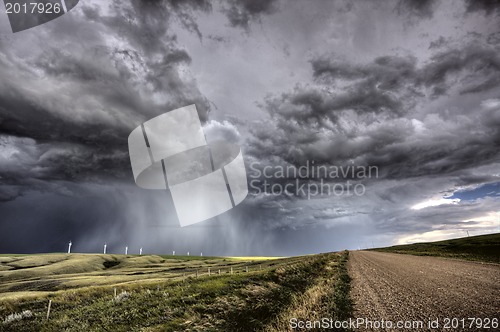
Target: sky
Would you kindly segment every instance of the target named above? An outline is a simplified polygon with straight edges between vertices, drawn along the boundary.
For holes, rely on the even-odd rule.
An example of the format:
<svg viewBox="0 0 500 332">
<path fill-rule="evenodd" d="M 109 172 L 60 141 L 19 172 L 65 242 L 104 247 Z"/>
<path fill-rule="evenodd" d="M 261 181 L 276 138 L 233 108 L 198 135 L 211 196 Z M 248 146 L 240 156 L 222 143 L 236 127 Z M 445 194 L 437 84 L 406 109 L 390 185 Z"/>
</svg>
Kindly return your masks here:
<svg viewBox="0 0 500 332">
<path fill-rule="evenodd" d="M 185 253 L 211 255 L 295 255 L 446 239 L 500 232 L 500 8 L 495 1 L 406 1 L 287 1 L 283 0 L 179 1 L 112 1 L 82 0 L 70 12 L 48 23 L 17 33 L 11 32 L 7 16 L 0 12 L 0 253 L 64 252 L 72 240 L 72 252 L 101 252 L 105 242 L 108 253 L 137 252 L 142 247 L 144 253 Z M 249 184 L 249 196 L 232 210 L 193 226 L 180 227 L 169 191 L 141 189 L 134 183 L 126 140 L 133 129 L 154 116 L 195 103 L 208 141 L 222 140 L 237 144 L 242 148 Z M 278 170 L 302 168 L 309 170 L 301 174 L 279 175 Z M 316 166 L 333 171 L 319 177 L 311 172 Z M 349 172 L 370 168 L 375 171 L 369 175 Z M 328 187 L 337 189 L 318 195 L 315 190 Z M 358 190 L 347 192 L 348 183 Z"/>
</svg>

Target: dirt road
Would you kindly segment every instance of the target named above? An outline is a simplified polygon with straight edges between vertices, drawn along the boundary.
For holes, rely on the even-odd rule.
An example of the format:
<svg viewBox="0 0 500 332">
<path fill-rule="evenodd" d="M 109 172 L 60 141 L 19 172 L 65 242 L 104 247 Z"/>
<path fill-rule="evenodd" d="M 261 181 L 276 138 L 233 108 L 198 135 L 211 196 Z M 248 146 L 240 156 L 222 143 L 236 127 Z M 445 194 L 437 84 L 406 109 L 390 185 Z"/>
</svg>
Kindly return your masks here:
<svg viewBox="0 0 500 332">
<path fill-rule="evenodd" d="M 425 330 L 440 331 L 472 331 L 476 330 L 489 331 L 500 330 L 500 326 L 494 329 L 494 320 L 489 323 L 489 329 L 485 328 L 487 319 L 500 319 L 500 265 L 475 263 L 434 257 L 427 257 L 363 251 L 352 251 L 349 257 L 349 272 L 352 278 L 352 298 L 355 304 L 354 318 L 366 318 L 365 323 L 357 327 L 361 330 L 386 331 L 421 331 Z M 389 323 L 385 324 L 385 330 L 380 320 L 391 321 L 392 329 L 388 327 Z M 483 321 L 467 319 L 480 317 Z M 439 325 L 436 328 L 436 318 Z M 394 324 L 400 324 L 399 328 Z"/>
</svg>

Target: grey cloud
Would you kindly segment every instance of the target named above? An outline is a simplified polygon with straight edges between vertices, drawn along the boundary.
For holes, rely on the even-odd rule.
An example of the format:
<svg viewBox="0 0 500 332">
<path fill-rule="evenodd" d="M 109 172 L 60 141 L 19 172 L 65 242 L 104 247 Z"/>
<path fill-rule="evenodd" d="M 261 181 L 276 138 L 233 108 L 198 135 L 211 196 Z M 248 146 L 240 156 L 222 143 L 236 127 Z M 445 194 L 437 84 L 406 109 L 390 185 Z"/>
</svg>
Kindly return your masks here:
<svg viewBox="0 0 500 332">
<path fill-rule="evenodd" d="M 490 112 L 482 111 L 479 124 L 473 120 L 451 123 L 437 117 L 428 119 L 430 126 L 436 119 L 451 127 L 448 136 L 438 129 L 430 134 L 435 135 L 432 140 L 418 135 L 419 123 L 406 118 L 414 109 L 416 101 L 420 102 L 434 98 L 447 91 L 456 91 L 460 93 L 476 93 L 490 90 L 498 86 L 495 79 L 500 71 L 498 53 L 493 49 L 485 46 L 471 45 L 459 50 L 444 51 L 432 56 L 429 62 L 418 68 L 414 58 L 390 56 L 376 58 L 371 64 L 357 65 L 321 57 L 311 62 L 317 84 L 308 86 L 297 86 L 293 91 L 270 97 L 261 105 L 273 118 L 273 122 L 254 129 L 254 134 L 257 139 L 250 144 L 250 152 L 259 157 L 267 153 L 282 158 L 291 164 L 313 158 L 320 162 L 343 162 L 366 155 L 360 160 L 377 165 L 395 165 L 388 174 L 417 174 L 412 170 L 416 157 L 420 158 L 421 172 L 452 171 L 462 167 L 471 161 L 470 156 L 475 156 L 475 160 L 492 160 L 498 135 L 491 119 L 496 117 Z M 487 134 L 480 138 L 455 135 L 460 131 L 469 131 L 478 126 Z M 445 164 L 437 165 L 430 162 L 449 154 L 450 150 L 456 154 Z M 470 140 L 486 148 L 482 152 L 463 140 Z M 351 137 L 356 137 L 357 143 L 349 143 Z M 356 127 L 348 124 L 353 121 L 357 121 Z M 419 137 L 417 141 L 412 141 L 412 136 Z M 404 152 L 402 146 L 412 149 Z M 386 124 L 373 125 L 382 121 Z M 449 145 L 457 145 L 456 150 Z"/>
<path fill-rule="evenodd" d="M 499 82 L 497 78 L 500 73 L 500 59 L 498 51 L 494 48 L 476 43 L 474 43 L 461 49 L 452 49 L 436 54 L 431 58 L 431 62 L 421 69 L 421 79 L 424 84 L 431 89 L 434 95 L 440 95 L 445 93 L 449 90 L 457 77 L 453 75 L 465 74 L 464 78 L 470 81 L 472 86 L 461 90 L 462 93 L 485 91 L 497 86 Z"/>
<path fill-rule="evenodd" d="M 0 192 L 0 202 L 5 202 L 14 200 L 19 197 L 23 194 L 22 189 L 22 188 L 11 186 L 4 185 L 4 186 Z"/>
<path fill-rule="evenodd" d="M 474 174 L 474 173 L 470 171 L 466 171 L 461 174 L 461 175 L 457 177 L 456 182 L 457 186 L 468 186 L 481 184 L 488 183 L 493 183 L 499 180 L 498 176 L 483 174 Z"/>
<path fill-rule="evenodd" d="M 56 32 L 57 38 L 52 43 L 43 43 L 38 37 L 33 58 L 18 50 L 15 44 L 8 48 L 3 45 L 2 76 L 0 99 L 0 132 L 4 135 L 20 138 L 11 140 L 9 144 L 20 151 L 30 146 L 30 150 L 22 151 L 23 160 L 17 160 L 19 167 L 7 170 L 3 164 L 1 183 L 40 190 L 41 185 L 33 186 L 31 179 L 48 182 L 57 180 L 72 181 L 102 181 L 106 179 L 120 180 L 131 178 L 127 145 L 127 139 L 129 132 L 143 121 L 172 109 L 195 103 L 203 121 L 207 121 L 210 104 L 198 89 L 195 80 L 179 72 L 192 61 L 188 52 L 177 45 L 176 36 L 169 32 L 169 26 L 179 12 L 192 17 L 195 10 L 210 11 L 210 4 L 202 2 L 143 2 L 135 1 L 130 4 L 113 2 L 107 15 L 98 8 L 83 4 L 72 11 L 73 24 L 80 25 L 80 29 L 69 35 Z M 30 34 L 52 34 L 51 26 L 42 26 L 35 30 L 26 32 L 26 38 L 33 38 Z M 110 45 L 106 39 L 120 40 L 120 47 Z M 6 189 L 3 197 L 16 197 Z M 81 47 L 82 40 L 86 42 L 85 48 Z"/>
<path fill-rule="evenodd" d="M 415 15 L 417 18 L 424 19 L 424 18 L 429 19 L 433 17 L 433 7 L 435 3 L 435 0 L 399 0 L 395 8 L 396 11 L 400 14 L 406 15 L 410 17 Z"/>
<path fill-rule="evenodd" d="M 495 45 L 500 43 L 500 32 L 496 32 L 488 35 L 487 40 L 488 44 L 491 44 Z"/>
<path fill-rule="evenodd" d="M 183 26 L 189 31 L 196 33 L 201 40 L 203 36 L 198 26 L 197 22 L 195 18 L 195 11 L 199 11 L 208 12 L 212 10 L 212 5 L 210 1 L 206 0 L 197 1 L 195 0 L 188 1 L 178 0 L 168 0 L 167 2 L 177 13 L 177 17 Z"/>
<path fill-rule="evenodd" d="M 456 81 L 460 78 L 469 80 L 473 86 L 461 91 L 466 94 L 469 90 L 476 92 L 490 89 L 498 85 L 498 78 L 500 71 L 500 59 L 498 50 L 494 47 L 475 41 L 458 49 L 454 48 L 438 52 L 432 56 L 428 62 L 417 68 L 416 59 L 410 56 L 388 56 L 376 58 L 370 65 L 356 65 L 324 57 L 316 58 L 311 61 L 314 76 L 318 79 L 323 80 L 333 85 L 340 80 L 346 80 L 353 81 L 355 87 L 359 86 L 358 90 L 369 88 L 379 90 L 380 97 L 384 96 L 390 109 L 392 99 L 381 94 L 385 91 L 398 92 L 402 89 L 408 89 L 408 97 L 421 95 L 427 91 L 418 90 L 423 86 L 427 87 L 431 96 L 437 96 L 447 93 Z M 372 111 L 377 111 L 377 108 L 372 108 Z"/>
<path fill-rule="evenodd" d="M 429 49 L 434 49 L 442 47 L 447 44 L 447 39 L 442 36 L 441 36 L 436 40 L 431 42 L 429 46 Z"/>
<path fill-rule="evenodd" d="M 225 9 L 226 15 L 228 19 L 231 26 L 238 27 L 248 30 L 250 25 L 251 21 L 258 20 L 261 15 L 267 15 L 271 14 L 277 10 L 278 2 L 277 0 L 231 0 Z"/>
<path fill-rule="evenodd" d="M 462 7 L 434 1 L 350 2 L 311 2 L 247 1 L 216 2 L 171 0 L 167 1 L 83 2 L 68 15 L 23 34 L 21 38 L 0 38 L 0 179 L 1 251 L 62 251 L 71 238 L 77 251 L 99 252 L 106 240 L 110 251 L 123 253 L 123 245 L 163 253 L 173 250 L 231 255 L 246 254 L 296 254 L 352 248 L 368 235 L 384 244 L 409 233 L 483 226 L 475 219 L 498 208 L 498 199 L 412 210 L 414 204 L 475 186 L 499 181 L 500 111 L 498 107 L 498 38 L 490 22 L 496 11 L 477 10 L 474 15 L 463 15 Z M 197 227 L 179 228 L 168 192 L 142 190 L 134 185 L 128 158 L 126 139 L 131 130 L 146 120 L 164 112 L 195 102 L 209 139 L 240 142 L 247 167 L 255 161 L 258 165 L 300 166 L 313 159 L 317 165 L 378 165 L 381 177 L 360 181 L 368 189 L 365 196 L 313 197 L 257 194 L 253 189 L 245 201 L 232 210 Z M 290 179 L 270 179 L 270 184 L 287 184 Z M 318 184 L 318 179 L 306 178 L 299 183 Z M 328 182 L 341 184 L 350 176 Z"/>
<path fill-rule="evenodd" d="M 413 129 L 410 123 L 397 127 L 388 125 L 386 135 L 382 131 L 370 133 L 361 141 L 349 143 L 351 137 L 357 137 L 361 132 L 355 127 L 349 125 L 349 121 L 378 122 L 386 119 L 397 118 L 406 113 L 413 105 L 411 100 L 422 95 L 412 85 L 416 78 L 415 58 L 381 57 L 376 59 L 373 64 L 364 66 L 351 64 L 321 57 L 312 61 L 313 73 L 318 84 L 310 86 L 298 86 L 291 92 L 269 97 L 262 106 L 274 119 L 274 126 L 267 124 L 254 130 L 258 142 L 252 141 L 250 152 L 260 157 L 266 153 L 281 157 L 289 163 L 298 164 L 308 159 L 313 159 L 319 162 L 342 162 L 372 150 L 381 144 L 385 136 L 389 144 L 403 138 Z M 268 145 L 270 152 L 263 147 Z M 379 125 L 381 130 L 385 125 Z M 279 151 L 282 147 L 286 150 Z"/>
<path fill-rule="evenodd" d="M 500 1 L 496 0 L 465 0 L 466 7 L 466 11 L 469 13 L 476 12 L 481 12 L 486 15 L 499 15 L 500 13 Z"/>
<path fill-rule="evenodd" d="M 382 229 L 403 233 L 409 230 L 416 233 L 428 231 L 431 224 L 433 229 L 438 230 L 462 230 L 480 224 L 473 219 L 483 216 L 487 213 L 495 210 L 496 199 L 485 198 L 474 202 L 462 202 L 458 204 L 452 204 L 426 208 L 421 210 L 416 210 L 393 212 L 389 215 L 383 215 L 384 220 L 380 220 L 379 227 Z"/>
<path fill-rule="evenodd" d="M 292 219 L 283 220 L 275 224 L 305 225 L 309 223 L 336 224 L 351 220 L 365 220 L 382 229 L 386 226 L 397 232 L 411 231 L 419 232 L 438 222 L 440 214 L 432 215 L 422 212 L 408 212 L 410 206 L 438 193 L 444 188 L 452 189 L 465 185 L 494 182 L 500 180 L 489 171 L 474 173 L 477 169 L 496 167 L 500 164 L 498 149 L 500 145 L 498 125 L 500 110 L 495 99 L 469 108 L 455 110 L 456 114 L 423 109 L 435 99 L 450 100 L 435 91 L 456 95 L 479 94 L 499 87 L 494 85 L 473 91 L 465 89 L 472 84 L 484 83 L 484 75 L 498 76 L 498 58 L 493 47 L 481 44 L 472 44 L 459 49 L 439 51 L 426 62 L 419 65 L 414 57 L 390 56 L 379 57 L 366 64 L 357 64 L 323 56 L 313 59 L 311 63 L 315 82 L 307 85 L 298 85 L 291 91 L 267 97 L 260 107 L 269 113 L 269 119 L 254 127 L 246 149 L 251 156 L 265 165 L 294 165 L 298 167 L 313 159 L 319 165 L 370 165 L 379 167 L 380 179 L 368 179 L 365 184 L 374 186 L 370 197 L 352 199 L 359 205 L 367 204 L 365 212 L 338 198 L 330 199 L 335 208 L 327 213 L 319 213 L 313 208 L 295 214 L 297 223 Z M 442 224 L 454 227 L 463 220 L 451 208 L 438 210 L 449 217 Z M 492 207 L 482 205 L 473 211 L 475 216 L 486 213 Z M 377 205 L 383 206 L 389 213 L 374 211 Z M 298 205 L 299 198 L 295 197 L 286 205 Z M 284 179 L 268 179 L 273 183 L 283 183 Z M 345 216 L 334 211 L 350 211 Z M 390 185 L 390 181 L 398 181 L 398 186 Z M 424 195 L 417 198 L 417 191 Z"/>
<path fill-rule="evenodd" d="M 165 46 L 165 36 L 175 41 L 175 36 L 169 34 L 169 27 L 172 20 L 179 19 L 185 28 L 196 33 L 201 36 L 199 29 L 196 22 L 194 13 L 198 11 L 211 11 L 211 6 L 209 1 L 173 1 L 163 0 L 145 1 L 133 0 L 130 5 L 119 1 L 114 1 L 111 5 L 114 16 L 105 16 L 100 14 L 97 8 L 88 7 L 84 8 L 84 12 L 87 18 L 100 22 L 114 30 L 119 30 L 127 39 L 131 40 L 133 46 L 140 45 L 143 50 L 148 53 L 162 51 Z"/>
</svg>

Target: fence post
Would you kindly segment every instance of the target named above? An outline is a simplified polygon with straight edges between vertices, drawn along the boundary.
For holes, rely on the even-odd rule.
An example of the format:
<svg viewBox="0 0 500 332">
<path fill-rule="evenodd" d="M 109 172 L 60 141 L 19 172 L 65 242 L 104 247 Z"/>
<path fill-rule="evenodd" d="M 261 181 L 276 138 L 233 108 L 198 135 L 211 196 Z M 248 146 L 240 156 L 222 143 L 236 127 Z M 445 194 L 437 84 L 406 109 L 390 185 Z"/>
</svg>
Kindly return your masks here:
<svg viewBox="0 0 500 332">
<path fill-rule="evenodd" d="M 211 273 L 210 268 L 208 268 L 208 274 L 210 277 Z"/>
<path fill-rule="evenodd" d="M 114 288 L 114 298 L 118 297 L 117 296 L 117 290 L 118 289 Z"/>
<path fill-rule="evenodd" d="M 221 270 L 219 268 L 218 272 L 219 276 L 221 274 Z"/>
<path fill-rule="evenodd" d="M 196 276 L 198 279 L 198 270 L 196 270 Z"/>
<path fill-rule="evenodd" d="M 230 269 L 230 273 L 232 276 L 233 272 L 233 267 L 231 267 Z"/>
<path fill-rule="evenodd" d="M 246 266 L 245 269 L 248 274 L 248 266 Z"/>
<path fill-rule="evenodd" d="M 48 308 L 47 313 L 47 320 L 49 320 L 50 313 L 52 300 L 49 300 Z"/>
</svg>

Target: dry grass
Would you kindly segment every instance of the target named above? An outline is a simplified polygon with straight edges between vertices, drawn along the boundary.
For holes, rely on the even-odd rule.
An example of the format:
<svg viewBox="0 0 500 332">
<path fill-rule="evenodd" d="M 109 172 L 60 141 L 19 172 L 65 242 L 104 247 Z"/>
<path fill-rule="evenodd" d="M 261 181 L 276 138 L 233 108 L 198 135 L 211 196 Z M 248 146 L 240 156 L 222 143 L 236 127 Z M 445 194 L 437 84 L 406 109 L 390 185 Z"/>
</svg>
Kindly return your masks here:
<svg viewBox="0 0 500 332">
<path fill-rule="evenodd" d="M 229 274 L 232 266 L 234 273 L 242 273 L 247 265 L 252 270 L 269 267 L 275 259 L 263 259 L 259 260 L 255 257 L 244 258 L 214 257 L 197 257 L 145 255 L 141 256 L 131 255 L 77 254 L 41 254 L 43 255 L 0 256 L 0 300 L 10 300 L 22 298 L 26 296 L 31 298 L 37 294 L 44 296 L 48 293 L 93 286 L 127 285 L 132 284 L 158 282 L 168 280 L 176 280 L 195 275 L 197 270 L 199 275 L 207 274 L 210 267 L 212 274 L 216 273 Z M 258 262 L 259 266 L 253 265 Z"/>
<path fill-rule="evenodd" d="M 347 272 L 345 269 L 345 264 L 349 253 L 345 252 L 342 256 L 339 254 L 339 260 L 333 260 L 329 261 L 321 277 L 317 279 L 316 283 L 302 294 L 298 294 L 293 298 L 291 306 L 280 314 L 265 330 L 269 332 L 296 331 L 290 327 L 290 322 L 292 318 L 302 321 L 319 321 L 323 318 L 342 319 L 350 316 L 352 310 L 349 296 L 338 296 L 338 290 L 345 287 L 349 288 L 349 279 L 345 279 Z"/>
<path fill-rule="evenodd" d="M 260 261 L 273 260 L 286 258 L 288 257 L 282 256 L 236 256 L 232 257 L 225 257 L 231 260 L 239 261 L 243 260 L 244 261 Z"/>
<path fill-rule="evenodd" d="M 267 331 L 269 326 L 281 327 L 292 314 L 314 317 L 317 304 L 327 310 L 325 296 L 337 279 L 337 263 L 341 256 L 337 254 L 327 254 L 277 259 L 249 257 L 245 258 L 159 256 L 56 254 L 28 256 L 1 257 L 1 264 L 10 270 L 0 272 L 0 276 L 7 274 L 11 280 L 0 284 L 0 320 L 25 310 L 31 310 L 34 316 L 6 324 L 0 324 L 0 331 L 20 330 L 25 331 L 99 331 L 103 330 L 124 331 L 179 331 L 184 330 L 225 331 Z M 48 299 L 52 300 L 51 320 L 45 321 Z M 119 299 L 114 296 L 115 287 Z M 210 267 L 212 276 L 207 276 Z M 274 322 L 279 316 L 281 321 Z M 19 263 L 15 268 L 12 263 Z M 229 273 L 232 266 L 233 274 Z"/>
</svg>

